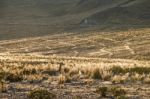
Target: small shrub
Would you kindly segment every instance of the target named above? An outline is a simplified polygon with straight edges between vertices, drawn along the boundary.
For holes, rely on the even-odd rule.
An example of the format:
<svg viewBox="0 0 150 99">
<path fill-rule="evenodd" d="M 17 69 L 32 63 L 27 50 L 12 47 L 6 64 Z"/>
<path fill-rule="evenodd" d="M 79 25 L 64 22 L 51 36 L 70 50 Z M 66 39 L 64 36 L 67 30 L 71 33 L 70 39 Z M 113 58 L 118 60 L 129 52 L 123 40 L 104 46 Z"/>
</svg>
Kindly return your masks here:
<svg viewBox="0 0 150 99">
<path fill-rule="evenodd" d="M 116 75 L 120 74 L 124 74 L 125 72 L 126 71 L 122 68 L 118 66 L 114 66 L 116 67 L 113 67 L 110 69 L 115 76 L 116 73 Z"/>
<path fill-rule="evenodd" d="M 24 75 L 37 74 L 37 70 L 35 69 L 23 69 L 22 74 Z"/>
<path fill-rule="evenodd" d="M 127 92 L 123 89 L 119 87 L 114 87 L 110 89 L 112 90 L 111 91 L 114 97 L 115 96 L 116 97 L 125 95 L 126 93 Z"/>
<path fill-rule="evenodd" d="M 65 77 L 65 81 L 66 83 L 70 83 L 72 79 L 69 75 L 66 75 Z"/>
<path fill-rule="evenodd" d="M 2 71 L 0 73 L 0 89 L 2 90 L 0 90 L 2 93 L 6 92 L 5 84 L 5 80 L 6 72 Z"/>
<path fill-rule="evenodd" d="M 138 67 L 128 68 L 124 68 L 124 69 L 118 66 L 114 67 L 113 67 L 109 70 L 112 71 L 113 74 L 115 75 L 128 73 L 132 74 L 136 73 L 141 74 L 150 74 L 150 68 L 148 67 Z"/>
<path fill-rule="evenodd" d="M 102 79 L 102 76 L 100 72 L 99 68 L 95 68 L 93 72 L 92 73 L 92 78 L 95 79 Z"/>
<path fill-rule="evenodd" d="M 101 93 L 99 94 L 103 97 L 105 97 L 108 90 L 108 88 L 106 87 L 100 87 L 95 91 L 99 93 Z"/>
<path fill-rule="evenodd" d="M 67 73 L 71 70 L 69 68 L 65 67 L 64 68 L 64 73 Z"/>
<path fill-rule="evenodd" d="M 150 72 L 150 68 L 148 67 L 133 67 L 135 68 L 131 68 L 130 67 L 129 72 L 132 73 L 145 74 L 149 74 Z"/>
<path fill-rule="evenodd" d="M 109 81 L 111 78 L 111 73 L 107 71 L 104 72 L 100 75 L 102 75 L 102 79 L 105 81 Z"/>
<path fill-rule="evenodd" d="M 13 74 L 11 73 L 6 76 L 6 80 L 12 82 L 19 82 L 23 80 L 23 76 L 19 74 Z"/>
<path fill-rule="evenodd" d="M 46 70 L 41 73 L 43 74 L 47 74 L 51 76 L 55 76 L 58 75 L 58 71 L 54 69 L 48 69 L 50 70 Z"/>
<path fill-rule="evenodd" d="M 7 88 L 6 87 L 5 81 L 1 80 L 3 81 L 0 81 L 0 92 L 4 93 L 7 92 Z"/>
<path fill-rule="evenodd" d="M 74 68 L 73 69 L 69 71 L 69 74 L 70 76 L 74 76 L 79 74 L 79 70 Z"/>
<path fill-rule="evenodd" d="M 134 74 L 130 76 L 130 81 L 135 82 L 139 81 L 143 81 L 145 77 L 145 75 L 137 74 L 139 73 L 134 73 Z"/>
<path fill-rule="evenodd" d="M 38 90 L 34 90 L 29 93 L 28 98 L 31 99 L 55 99 L 56 97 L 56 95 L 52 93 L 48 92 L 50 91 L 40 89 Z"/>
</svg>

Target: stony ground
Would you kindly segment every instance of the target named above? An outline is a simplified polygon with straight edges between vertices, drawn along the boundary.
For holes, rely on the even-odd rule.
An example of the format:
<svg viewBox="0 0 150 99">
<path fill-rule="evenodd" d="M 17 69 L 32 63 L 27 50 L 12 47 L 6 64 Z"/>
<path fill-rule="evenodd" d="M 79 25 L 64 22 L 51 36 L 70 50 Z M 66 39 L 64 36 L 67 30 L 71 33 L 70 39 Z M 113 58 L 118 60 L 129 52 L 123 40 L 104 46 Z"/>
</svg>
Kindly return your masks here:
<svg viewBox="0 0 150 99">
<path fill-rule="evenodd" d="M 127 93 L 128 99 L 149 99 L 150 97 L 150 89 L 149 84 L 136 83 L 126 84 L 114 84 L 110 82 L 97 81 L 87 80 L 83 80 L 70 83 L 61 84 L 57 84 L 57 82 L 53 82 L 49 83 L 45 82 L 41 83 L 33 83 L 35 84 L 27 83 L 9 83 L 9 87 L 7 92 L 5 93 L 1 93 L 1 96 L 0 94 L 1 99 L 28 99 L 27 97 L 27 93 L 35 88 L 43 88 L 48 90 L 56 94 L 57 95 L 57 99 L 75 99 L 76 95 L 77 97 L 81 97 L 81 99 L 102 99 L 104 98 L 100 97 L 100 94 L 96 93 L 96 91 L 97 87 L 102 86 L 109 86 L 107 87 L 116 86 L 121 86 L 121 87 L 126 89 L 127 91 Z M 111 96 L 107 96 L 109 97 L 104 99 L 111 99 Z"/>
</svg>

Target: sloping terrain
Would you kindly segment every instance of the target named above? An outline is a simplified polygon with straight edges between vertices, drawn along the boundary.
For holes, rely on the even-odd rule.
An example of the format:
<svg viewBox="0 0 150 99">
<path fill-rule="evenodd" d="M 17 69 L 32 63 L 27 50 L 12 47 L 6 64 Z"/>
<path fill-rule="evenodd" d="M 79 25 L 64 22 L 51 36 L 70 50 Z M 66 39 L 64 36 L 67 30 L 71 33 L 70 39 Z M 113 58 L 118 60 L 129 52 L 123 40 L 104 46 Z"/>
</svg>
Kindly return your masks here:
<svg viewBox="0 0 150 99">
<path fill-rule="evenodd" d="M 76 12 L 80 12 L 87 11 L 94 9 L 96 10 L 96 8 L 97 8 L 101 9 L 106 7 L 107 6 L 111 6 L 111 5 L 119 3 L 123 1 L 123 0 L 122 1 L 114 0 L 80 0 L 76 5 L 74 8 L 76 11 Z"/>
<path fill-rule="evenodd" d="M 128 25 L 128 28 L 134 27 L 137 28 L 145 27 L 149 27 L 149 20 L 150 16 L 149 5 L 149 0 L 56 0 L 58 1 L 52 0 L 1 0 L 0 3 L 0 39 L 8 39 L 24 37 L 39 36 L 55 33 L 66 32 L 82 32 L 80 31 L 85 30 L 91 26 L 98 27 L 96 28 L 89 28 L 92 30 L 96 30 L 100 31 L 105 30 L 112 27 L 121 27 L 121 29 L 124 29 L 124 26 Z M 107 29 L 103 29 L 104 26 Z"/>
<path fill-rule="evenodd" d="M 3 39 L 3 38 L 6 39 L 20 37 L 27 37 L 36 35 L 42 35 L 47 34 L 52 31 L 59 30 L 61 30 L 63 25 L 62 24 L 63 24 L 62 19 L 61 17 L 66 14 L 67 9 L 72 7 L 77 1 L 78 0 L 57 0 L 57 2 L 54 0 L 12 0 L 1 0 L 0 3 L 1 3 L 0 6 L 0 38 Z M 59 22 L 62 23 L 61 25 L 58 26 L 55 24 Z"/>
<path fill-rule="evenodd" d="M 143 1 L 137 0 L 128 0 L 112 8 L 107 9 L 103 11 L 98 12 L 92 15 L 86 19 L 83 20 L 84 23 L 88 25 L 93 24 L 97 25 L 98 23 L 98 25 L 107 24 L 111 24 L 128 25 L 132 26 L 133 25 L 145 25 L 149 24 L 150 20 L 150 4 L 149 6 L 150 1 L 148 0 L 141 0 Z"/>
<path fill-rule="evenodd" d="M 113 58 L 120 58 L 125 59 L 123 58 L 132 59 L 150 60 L 150 29 L 140 29 L 134 30 L 133 28 L 133 30 L 114 32 L 96 32 L 76 33 L 67 33 L 55 34 L 42 37 L 28 38 L 25 39 L 7 40 L 0 41 L 0 52 L 3 53 L 29 53 L 33 53 L 46 55 L 50 55 L 71 56 L 81 56 L 92 57 Z"/>
</svg>

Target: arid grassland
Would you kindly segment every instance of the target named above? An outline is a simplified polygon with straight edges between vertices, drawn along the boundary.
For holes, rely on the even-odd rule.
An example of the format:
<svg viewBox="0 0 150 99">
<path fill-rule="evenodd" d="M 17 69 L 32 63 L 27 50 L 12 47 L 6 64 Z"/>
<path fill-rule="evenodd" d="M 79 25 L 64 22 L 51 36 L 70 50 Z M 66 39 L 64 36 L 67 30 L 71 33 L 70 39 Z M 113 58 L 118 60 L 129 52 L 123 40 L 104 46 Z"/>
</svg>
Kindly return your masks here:
<svg viewBox="0 0 150 99">
<path fill-rule="evenodd" d="M 121 59 L 94 58 L 77 57 L 53 56 L 48 56 L 33 54 L 0 54 L 0 71 L 1 89 L 0 98 L 3 99 L 42 99 L 38 97 L 46 97 L 43 99 L 148 99 L 150 96 L 150 61 L 144 61 Z"/>
<path fill-rule="evenodd" d="M 112 32 L 108 31 L 102 32 L 97 32 L 75 33 L 66 33 L 56 34 L 40 37 L 35 37 L 10 40 L 1 40 L 0 43 L 0 99 L 149 99 L 150 97 L 150 32 L 149 28 L 134 29 L 118 31 L 112 30 Z"/>
<path fill-rule="evenodd" d="M 0 0 L 0 99 L 150 99 L 150 0 Z"/>
</svg>

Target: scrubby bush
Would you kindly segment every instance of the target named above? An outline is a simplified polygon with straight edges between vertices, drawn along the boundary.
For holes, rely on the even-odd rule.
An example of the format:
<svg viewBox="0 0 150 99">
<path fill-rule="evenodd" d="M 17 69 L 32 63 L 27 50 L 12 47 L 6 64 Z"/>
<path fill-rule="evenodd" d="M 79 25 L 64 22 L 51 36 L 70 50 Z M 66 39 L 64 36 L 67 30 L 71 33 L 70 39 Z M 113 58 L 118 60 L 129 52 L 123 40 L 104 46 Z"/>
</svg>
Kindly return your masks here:
<svg viewBox="0 0 150 99">
<path fill-rule="evenodd" d="M 131 68 L 130 67 L 129 72 L 132 73 L 145 74 L 150 74 L 150 68 L 148 67 L 133 67 L 135 68 Z"/>
<path fill-rule="evenodd" d="M 116 67 L 112 67 L 110 70 L 112 71 L 112 73 L 117 75 L 118 74 L 124 74 L 125 72 L 126 71 L 122 68 L 118 66 L 114 66 Z"/>
<path fill-rule="evenodd" d="M 0 72 L 0 86 L 1 92 L 6 92 L 5 84 L 4 83 L 4 79 L 5 73 L 4 72 Z"/>
<path fill-rule="evenodd" d="M 99 92 L 101 96 L 104 97 L 105 97 L 108 90 L 108 88 L 106 87 L 99 87 L 96 91 L 98 94 Z"/>
<path fill-rule="evenodd" d="M 126 68 L 122 68 L 118 66 L 114 66 L 116 67 L 113 67 L 109 70 L 113 72 L 112 73 L 117 75 L 120 74 L 130 73 L 131 74 L 135 73 L 142 74 L 150 74 L 150 68 L 148 67 L 140 67 Z"/>
<path fill-rule="evenodd" d="M 102 76 L 100 72 L 99 68 L 95 68 L 92 73 L 92 75 L 91 75 L 93 79 L 102 79 Z"/>
<path fill-rule="evenodd" d="M 49 70 L 45 70 L 41 73 L 43 74 L 47 74 L 51 76 L 55 76 L 58 75 L 58 70 L 52 69 L 47 69 Z"/>
<path fill-rule="evenodd" d="M 71 70 L 67 67 L 64 67 L 63 71 L 65 72 L 63 73 L 67 73 Z"/>
<path fill-rule="evenodd" d="M 37 74 L 37 70 L 35 68 L 33 69 L 23 69 L 22 74 L 24 75 Z"/>
<path fill-rule="evenodd" d="M 50 92 L 46 90 L 38 89 L 39 90 L 34 90 L 29 93 L 28 98 L 31 99 L 55 99 L 56 97 L 56 95 L 55 94 Z"/>
<path fill-rule="evenodd" d="M 23 80 L 23 76 L 19 74 L 16 74 L 10 73 L 6 76 L 6 80 L 12 82 L 19 82 Z"/>
<path fill-rule="evenodd" d="M 124 95 L 126 95 L 126 91 L 123 89 L 119 87 L 107 87 L 103 86 L 98 88 L 97 87 L 96 93 L 100 94 L 102 97 L 107 97 L 105 96 L 113 95 L 114 99 L 126 99 L 128 98 Z"/>
<path fill-rule="evenodd" d="M 73 77 L 74 76 L 79 75 L 79 70 L 77 68 L 73 68 L 73 69 L 69 71 L 69 76 Z"/>
<path fill-rule="evenodd" d="M 112 86 L 111 91 L 114 97 L 124 96 L 126 93 L 127 92 L 123 89 L 119 87 L 113 87 Z"/>
<path fill-rule="evenodd" d="M 0 86 L 1 92 L 5 92 L 4 82 L 3 75 L 4 74 L 0 73 Z"/>
</svg>

